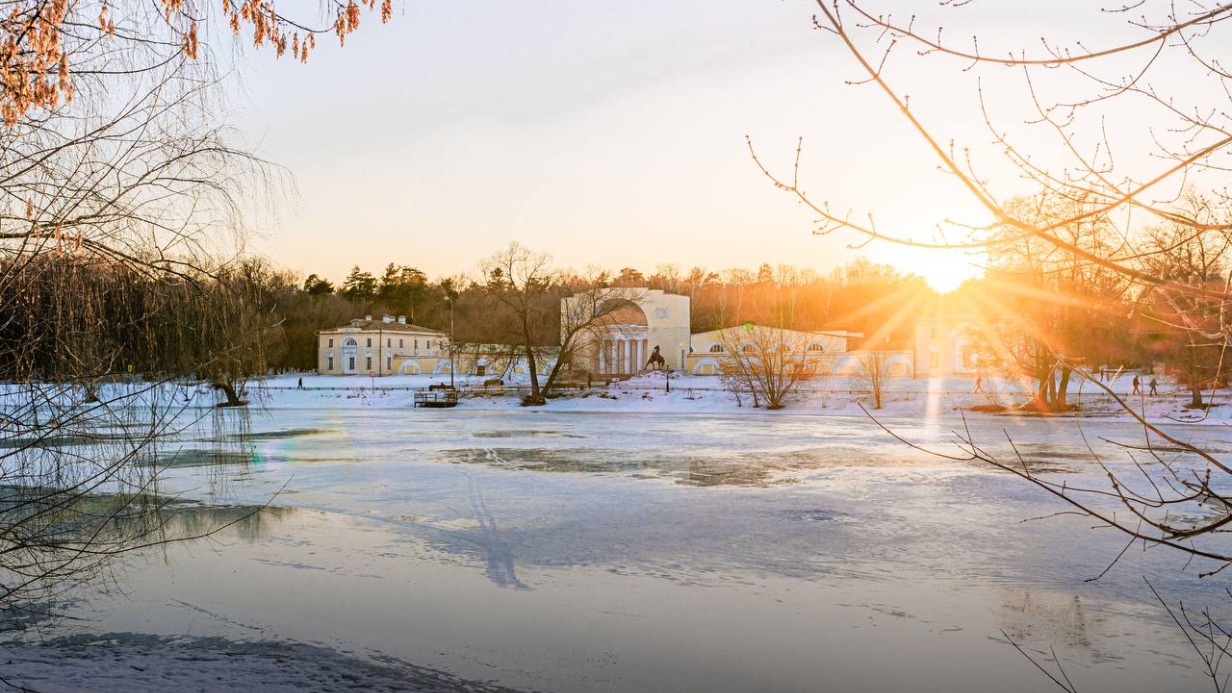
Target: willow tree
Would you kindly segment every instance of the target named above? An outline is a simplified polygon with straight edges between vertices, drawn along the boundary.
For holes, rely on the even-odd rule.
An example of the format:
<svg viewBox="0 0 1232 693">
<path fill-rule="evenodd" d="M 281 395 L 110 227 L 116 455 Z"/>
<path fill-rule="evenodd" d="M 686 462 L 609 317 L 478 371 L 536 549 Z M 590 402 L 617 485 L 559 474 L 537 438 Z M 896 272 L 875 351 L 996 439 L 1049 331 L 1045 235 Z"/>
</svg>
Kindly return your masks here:
<svg viewBox="0 0 1232 693">
<path fill-rule="evenodd" d="M 219 113 L 214 62 L 202 60 L 208 21 L 220 22 L 258 46 L 306 60 L 319 34 L 330 31 L 341 41 L 359 26 L 362 5 L 376 11 L 376 2 L 326 3 L 327 21 L 319 28 L 280 15 L 270 0 L 195 2 L 188 0 L 120 1 L 0 0 L 0 366 L 6 379 L 0 403 L 0 608 L 18 608 L 41 591 L 93 576 L 110 555 L 159 540 L 159 440 L 177 425 L 182 404 L 159 379 L 181 376 L 151 366 L 161 346 L 152 327 L 164 318 L 146 298 L 173 282 L 211 281 L 241 245 L 245 197 L 270 178 L 268 165 L 229 145 Z M 379 11 L 389 17 L 388 2 Z"/>
</svg>

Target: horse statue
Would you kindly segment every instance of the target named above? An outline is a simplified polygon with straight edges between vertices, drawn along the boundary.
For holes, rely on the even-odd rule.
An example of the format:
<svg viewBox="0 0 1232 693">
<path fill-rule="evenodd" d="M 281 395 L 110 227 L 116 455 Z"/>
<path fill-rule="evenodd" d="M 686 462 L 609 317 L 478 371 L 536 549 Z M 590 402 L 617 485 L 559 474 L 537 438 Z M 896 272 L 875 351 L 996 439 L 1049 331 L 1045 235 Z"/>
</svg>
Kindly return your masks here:
<svg viewBox="0 0 1232 693">
<path fill-rule="evenodd" d="M 660 353 L 660 348 L 656 345 L 646 364 L 646 369 L 659 370 L 666 368 L 666 360 Z"/>
</svg>

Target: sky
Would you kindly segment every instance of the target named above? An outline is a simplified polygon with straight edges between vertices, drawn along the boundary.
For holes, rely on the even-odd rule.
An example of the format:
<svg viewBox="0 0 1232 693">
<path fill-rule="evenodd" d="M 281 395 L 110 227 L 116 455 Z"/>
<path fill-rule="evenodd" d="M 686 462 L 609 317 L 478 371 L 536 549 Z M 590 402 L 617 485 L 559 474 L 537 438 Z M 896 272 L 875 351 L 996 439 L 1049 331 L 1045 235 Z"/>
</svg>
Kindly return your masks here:
<svg viewBox="0 0 1232 693">
<path fill-rule="evenodd" d="M 258 213 L 252 248 L 288 268 L 340 281 L 354 264 L 377 274 L 388 263 L 416 266 L 433 277 L 475 272 L 478 261 L 517 241 L 573 269 L 633 267 L 649 273 L 662 264 L 715 270 L 785 264 L 825 272 L 860 255 L 921 275 L 945 289 L 980 271 L 982 257 L 875 244 L 855 249 L 864 239 L 849 232 L 815 236 L 816 216 L 766 179 L 749 156 L 747 135 L 768 167 L 789 176 L 798 138 L 804 138 L 799 177 L 814 198 L 861 219 L 871 212 L 880 227 L 923 238 L 945 217 L 984 220 L 881 93 L 851 83 L 859 69 L 833 37 L 812 27 L 815 4 L 801 0 L 758 2 L 727 0 L 604 3 L 580 1 L 426 3 L 406 0 L 384 26 L 371 16 L 340 50 L 333 40 L 322 41 L 307 66 L 247 51 L 237 85 L 237 128 L 244 142 L 285 170 L 295 192 Z M 911 102 L 942 131 L 985 143 L 974 88 L 945 82 L 907 61 L 897 74 L 905 85 L 928 84 Z M 986 12 L 1002 27 L 1022 23 L 1015 4 Z"/>
</svg>

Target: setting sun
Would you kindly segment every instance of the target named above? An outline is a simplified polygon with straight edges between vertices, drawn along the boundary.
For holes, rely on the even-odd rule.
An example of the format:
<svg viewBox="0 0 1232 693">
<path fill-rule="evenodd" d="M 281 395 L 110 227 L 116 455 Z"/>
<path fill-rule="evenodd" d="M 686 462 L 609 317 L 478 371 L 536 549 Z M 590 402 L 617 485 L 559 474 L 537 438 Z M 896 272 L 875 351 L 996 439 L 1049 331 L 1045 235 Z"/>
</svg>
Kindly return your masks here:
<svg viewBox="0 0 1232 693">
<path fill-rule="evenodd" d="M 934 250 L 908 247 L 880 248 L 879 256 L 881 260 L 896 267 L 903 272 L 921 277 L 932 288 L 941 293 L 946 293 L 956 290 L 964 281 L 981 276 L 983 272 L 983 260 L 981 256 L 961 253 L 950 250 Z"/>
</svg>

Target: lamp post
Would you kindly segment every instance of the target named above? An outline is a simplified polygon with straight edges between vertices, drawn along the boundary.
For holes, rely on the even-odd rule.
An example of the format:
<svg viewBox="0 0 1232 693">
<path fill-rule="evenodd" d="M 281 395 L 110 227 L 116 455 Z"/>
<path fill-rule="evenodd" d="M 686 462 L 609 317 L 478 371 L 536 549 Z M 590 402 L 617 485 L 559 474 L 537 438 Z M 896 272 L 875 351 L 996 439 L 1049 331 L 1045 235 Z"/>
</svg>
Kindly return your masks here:
<svg viewBox="0 0 1232 693">
<path fill-rule="evenodd" d="M 449 346 L 450 368 L 450 387 L 453 391 L 455 382 L 455 371 L 456 367 L 455 363 L 454 338 L 454 299 L 446 293 L 445 300 L 449 302 L 450 316 Z"/>
</svg>

